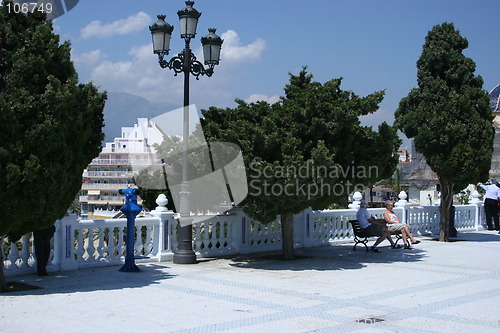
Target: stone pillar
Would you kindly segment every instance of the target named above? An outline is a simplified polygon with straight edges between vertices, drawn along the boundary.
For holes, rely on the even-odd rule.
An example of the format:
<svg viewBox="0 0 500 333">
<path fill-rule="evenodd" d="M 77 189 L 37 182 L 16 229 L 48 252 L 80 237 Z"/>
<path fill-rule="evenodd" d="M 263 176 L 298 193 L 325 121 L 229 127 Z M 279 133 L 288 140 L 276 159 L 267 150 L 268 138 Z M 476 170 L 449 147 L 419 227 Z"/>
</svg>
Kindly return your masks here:
<svg viewBox="0 0 500 333">
<path fill-rule="evenodd" d="M 160 194 L 155 201 L 158 206 L 157 206 L 155 210 L 151 211 L 151 216 L 158 218 L 159 220 L 158 228 L 155 229 L 155 237 L 158 241 L 158 244 L 155 245 L 156 249 L 155 253 L 157 256 L 159 261 L 163 261 L 172 260 L 173 255 L 171 241 L 171 232 L 172 224 L 174 220 L 174 212 L 167 209 L 168 199 L 164 194 Z"/>
<path fill-rule="evenodd" d="M 246 227 L 246 222 L 245 215 L 241 207 L 234 207 L 229 211 L 234 215 L 231 221 L 231 241 L 230 248 L 238 254 L 241 253 L 241 249 L 246 246 L 246 230 L 243 229 Z"/>
<path fill-rule="evenodd" d="M 480 198 L 480 194 L 477 190 L 473 190 L 471 193 L 470 198 L 470 204 L 476 206 L 474 218 L 475 220 L 475 230 L 477 231 L 479 230 L 479 226 L 481 226 L 481 205 L 482 203 L 479 198 Z"/>
<path fill-rule="evenodd" d="M 407 201 L 408 196 L 407 195 L 405 191 L 401 191 L 398 195 L 399 201 L 395 202 L 395 207 L 399 207 L 403 209 L 403 213 L 401 217 L 401 222 L 404 223 L 409 224 L 409 208 L 411 204 Z"/>
</svg>

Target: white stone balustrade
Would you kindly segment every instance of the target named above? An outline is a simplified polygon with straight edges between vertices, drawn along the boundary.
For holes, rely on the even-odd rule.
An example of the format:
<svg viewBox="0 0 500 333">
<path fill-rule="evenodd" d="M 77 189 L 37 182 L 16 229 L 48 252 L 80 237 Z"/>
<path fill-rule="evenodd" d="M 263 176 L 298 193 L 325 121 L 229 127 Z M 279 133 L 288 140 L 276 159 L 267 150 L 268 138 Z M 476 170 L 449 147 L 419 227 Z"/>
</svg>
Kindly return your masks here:
<svg viewBox="0 0 500 333">
<path fill-rule="evenodd" d="M 53 253 L 47 267 L 49 272 L 110 265 L 123 265 L 126 245 L 126 219 L 84 220 L 66 219 L 55 223 L 56 231 L 53 240 Z M 228 214 L 212 216 L 208 219 L 194 216 L 193 233 L 193 248 L 199 257 L 211 257 L 277 250 L 281 248 L 281 228 L 279 217 L 273 223 L 263 224 L 245 215 L 241 209 L 235 208 Z M 353 208 L 349 209 L 314 211 L 310 209 L 294 216 L 294 239 L 296 248 L 316 246 L 338 242 L 349 241 L 353 238 L 352 229 L 348 221 L 355 218 L 356 212 Z M 166 261 L 171 260 L 176 247 L 177 215 L 165 208 L 168 201 L 164 196 L 157 199 L 158 208 L 151 212 L 151 217 L 137 218 L 134 245 L 137 254 L 149 257 L 146 261 Z M 415 235 L 439 235 L 439 206 L 409 206 L 405 201 L 405 196 L 400 194 L 400 202 L 394 209 L 397 215 L 406 220 Z M 27 234 L 18 242 L 12 244 L 3 261 L 7 276 L 36 273 L 36 259 L 34 255 L 31 234 Z M 481 203 L 455 206 L 455 225 L 458 230 L 478 230 L 483 218 Z M 369 208 L 371 215 L 381 218 L 385 208 Z"/>
</svg>

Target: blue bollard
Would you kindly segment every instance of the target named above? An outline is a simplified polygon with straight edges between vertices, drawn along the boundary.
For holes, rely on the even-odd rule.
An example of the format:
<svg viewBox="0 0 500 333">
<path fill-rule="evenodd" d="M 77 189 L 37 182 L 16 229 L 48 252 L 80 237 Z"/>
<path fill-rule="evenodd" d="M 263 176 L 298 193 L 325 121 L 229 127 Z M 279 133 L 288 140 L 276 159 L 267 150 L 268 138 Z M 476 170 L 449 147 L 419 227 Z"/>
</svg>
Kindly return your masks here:
<svg viewBox="0 0 500 333">
<path fill-rule="evenodd" d="M 134 188 L 126 188 L 128 189 L 119 190 L 119 193 L 126 197 L 126 202 L 124 206 L 120 209 L 125 215 L 127 219 L 127 230 L 126 253 L 125 262 L 123 266 L 118 271 L 125 272 L 138 272 L 140 271 L 139 267 L 135 265 L 134 247 L 135 229 L 135 219 L 137 215 L 141 212 L 141 208 L 137 204 L 137 198 L 138 190 Z"/>
</svg>

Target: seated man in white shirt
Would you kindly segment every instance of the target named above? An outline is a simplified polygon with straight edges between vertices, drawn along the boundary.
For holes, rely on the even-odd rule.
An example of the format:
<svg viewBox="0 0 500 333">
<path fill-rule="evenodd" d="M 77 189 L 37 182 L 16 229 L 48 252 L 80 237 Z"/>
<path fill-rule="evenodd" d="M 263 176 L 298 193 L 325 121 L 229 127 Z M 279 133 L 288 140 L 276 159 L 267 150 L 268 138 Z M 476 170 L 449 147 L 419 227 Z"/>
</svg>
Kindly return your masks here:
<svg viewBox="0 0 500 333">
<path fill-rule="evenodd" d="M 357 213 L 356 216 L 361 229 L 365 232 L 366 235 L 373 236 L 380 236 L 371 247 L 371 252 L 381 252 L 376 248 L 386 238 L 391 244 L 391 249 L 401 248 L 401 246 L 396 246 L 389 233 L 386 223 L 377 221 L 373 218 L 372 218 L 367 209 L 367 205 L 366 201 L 362 200 L 360 204 L 360 208 Z"/>
</svg>

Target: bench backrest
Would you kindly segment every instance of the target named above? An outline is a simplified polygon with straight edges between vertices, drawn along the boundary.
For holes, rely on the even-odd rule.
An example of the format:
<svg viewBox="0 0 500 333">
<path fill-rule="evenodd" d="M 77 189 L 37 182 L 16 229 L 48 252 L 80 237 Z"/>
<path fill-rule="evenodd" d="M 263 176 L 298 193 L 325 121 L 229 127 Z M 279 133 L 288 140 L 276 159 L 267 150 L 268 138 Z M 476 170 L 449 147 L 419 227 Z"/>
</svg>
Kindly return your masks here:
<svg viewBox="0 0 500 333">
<path fill-rule="evenodd" d="M 352 226 L 354 234 L 358 237 L 366 237 L 363 230 L 361 228 L 357 220 L 349 220 Z"/>
</svg>

